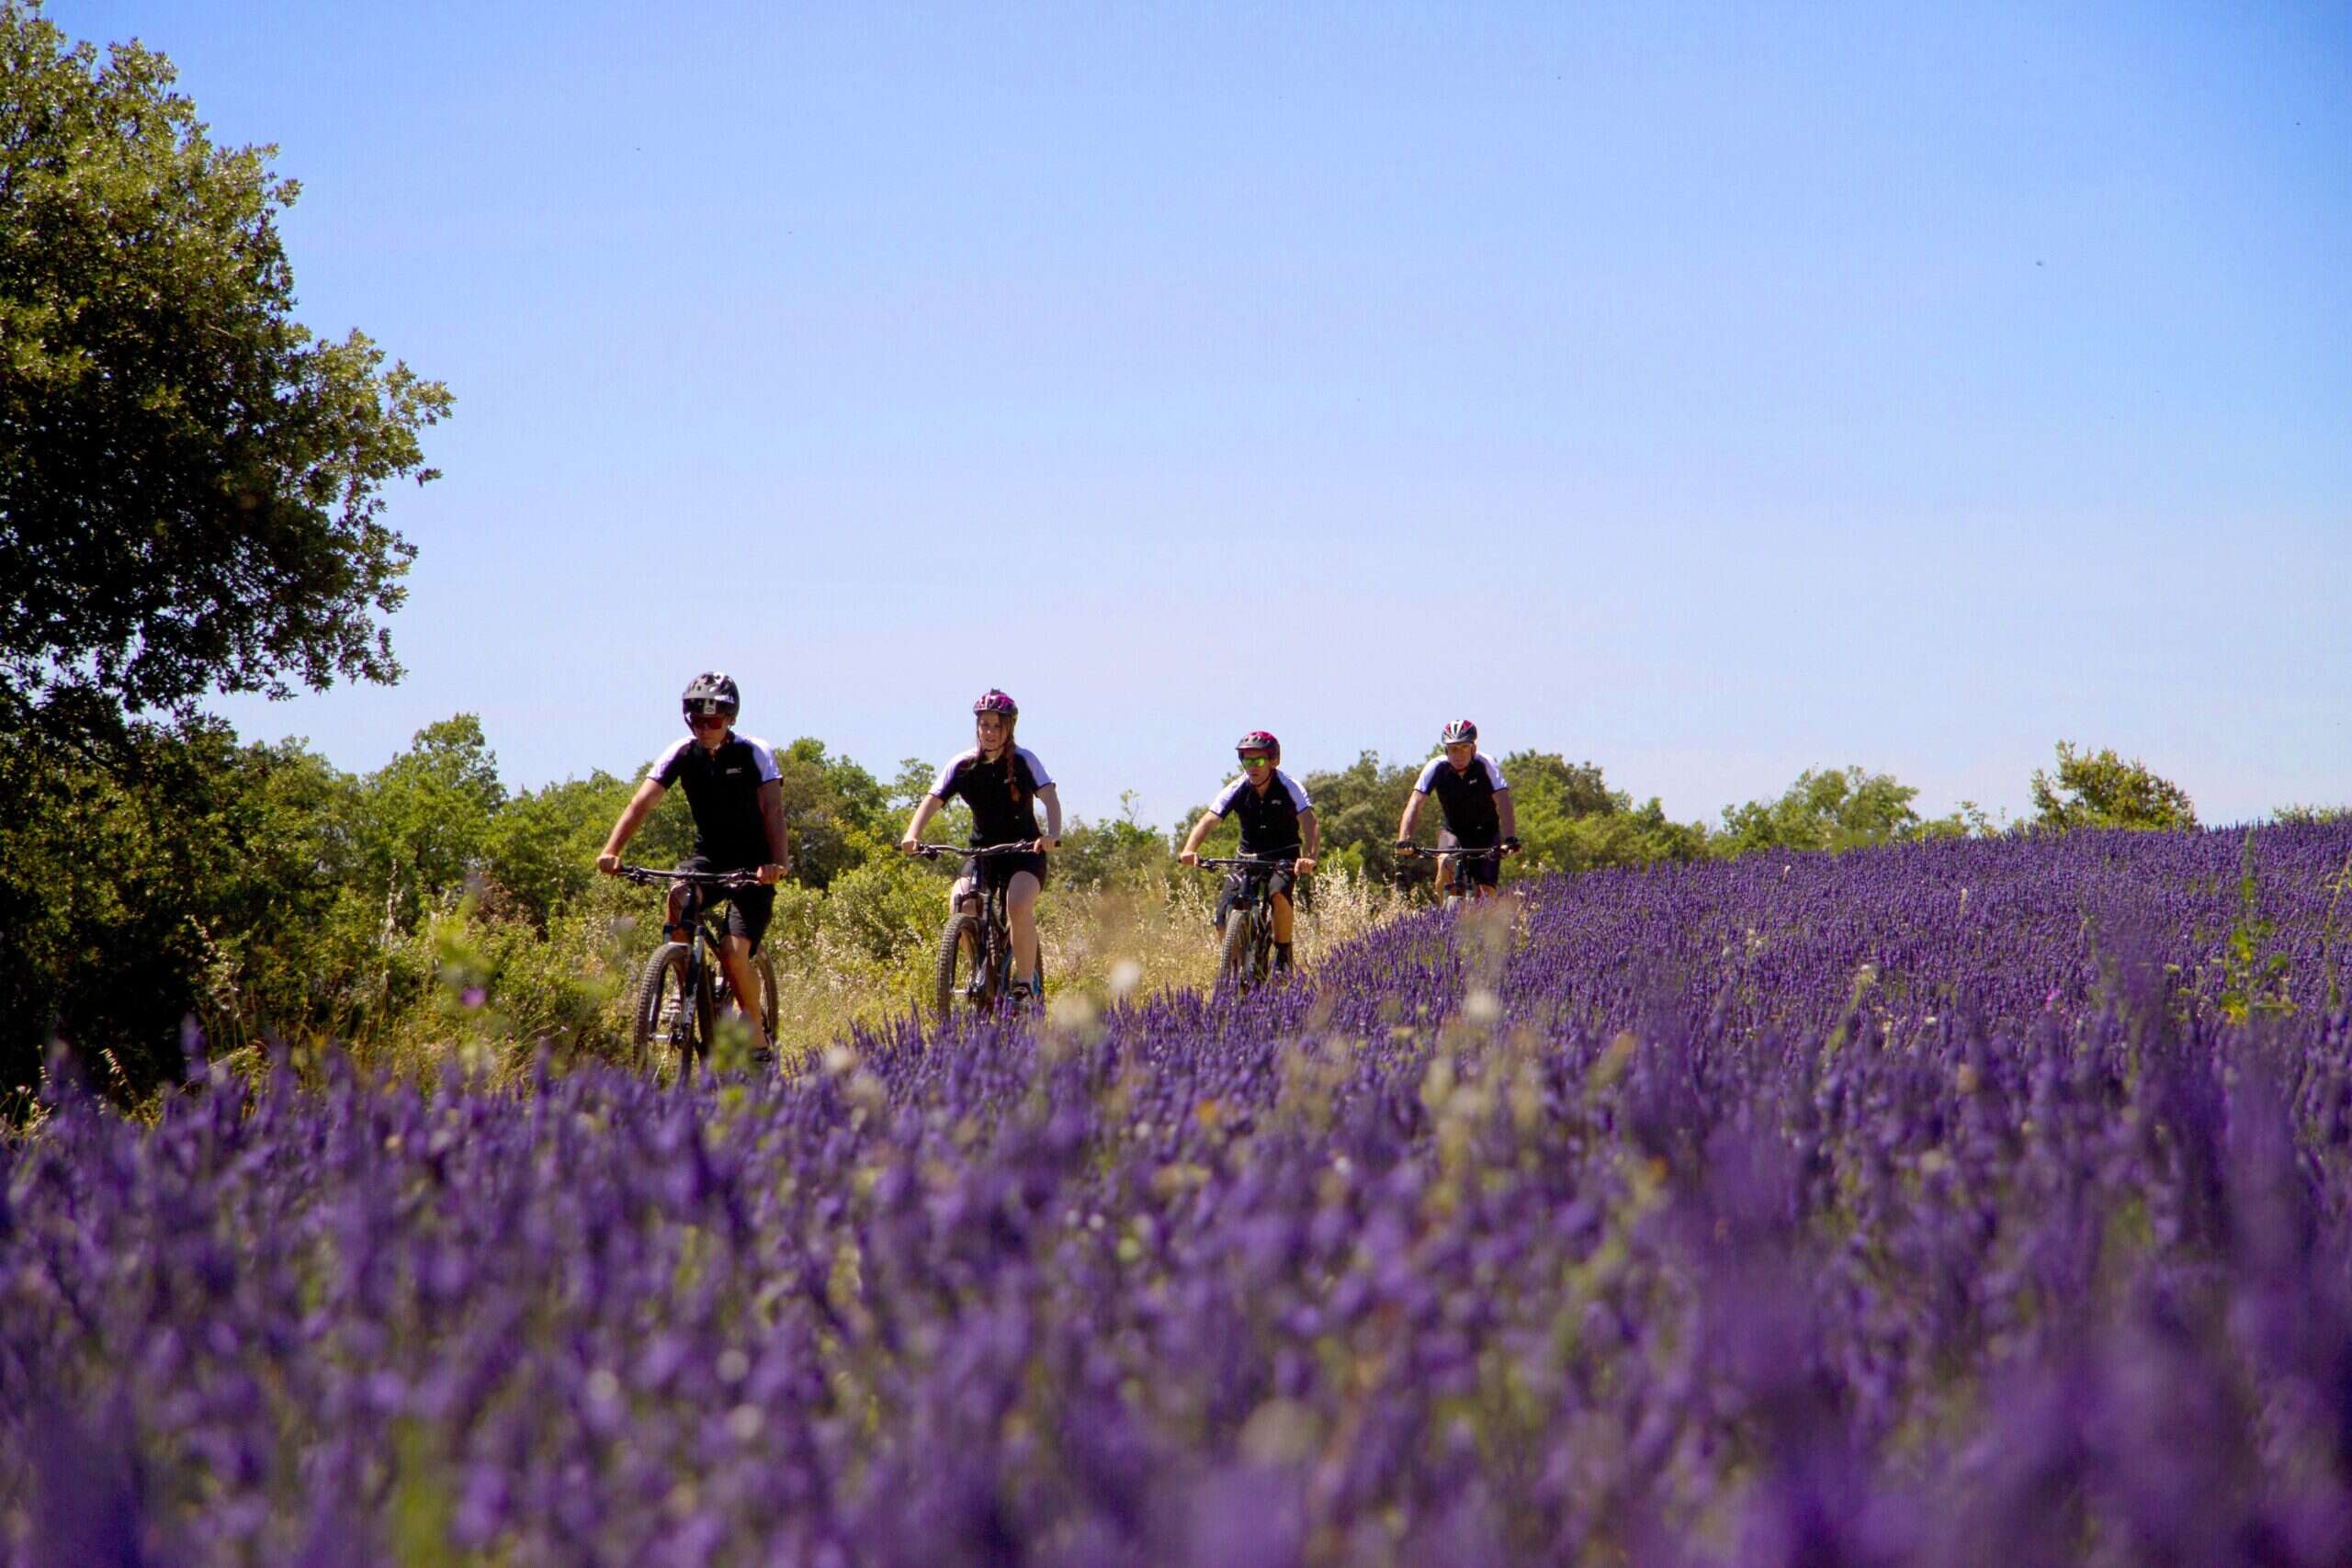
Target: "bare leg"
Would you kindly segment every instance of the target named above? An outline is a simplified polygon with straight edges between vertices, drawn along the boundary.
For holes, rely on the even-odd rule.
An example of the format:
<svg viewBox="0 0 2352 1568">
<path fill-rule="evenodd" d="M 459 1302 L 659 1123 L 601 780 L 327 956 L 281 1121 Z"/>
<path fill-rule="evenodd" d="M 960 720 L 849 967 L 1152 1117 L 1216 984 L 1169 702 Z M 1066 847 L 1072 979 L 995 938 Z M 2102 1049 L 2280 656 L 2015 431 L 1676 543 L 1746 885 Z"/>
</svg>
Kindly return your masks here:
<svg viewBox="0 0 2352 1568">
<path fill-rule="evenodd" d="M 1032 872 L 1015 872 L 1007 885 L 1007 913 L 1017 978 L 1035 987 L 1038 975 L 1038 941 L 1034 912 L 1041 889 L 1041 883 Z"/>
<path fill-rule="evenodd" d="M 1273 941 L 1281 944 L 1288 944 L 1293 941 L 1294 913 L 1291 899 L 1287 895 L 1277 893 L 1272 896 L 1272 925 Z"/>
<path fill-rule="evenodd" d="M 741 1014 L 749 1026 L 756 1050 L 767 1050 L 772 1046 L 760 1016 L 760 977 L 752 959 L 751 945 L 746 938 L 729 932 L 719 949 L 719 959 Z"/>
</svg>

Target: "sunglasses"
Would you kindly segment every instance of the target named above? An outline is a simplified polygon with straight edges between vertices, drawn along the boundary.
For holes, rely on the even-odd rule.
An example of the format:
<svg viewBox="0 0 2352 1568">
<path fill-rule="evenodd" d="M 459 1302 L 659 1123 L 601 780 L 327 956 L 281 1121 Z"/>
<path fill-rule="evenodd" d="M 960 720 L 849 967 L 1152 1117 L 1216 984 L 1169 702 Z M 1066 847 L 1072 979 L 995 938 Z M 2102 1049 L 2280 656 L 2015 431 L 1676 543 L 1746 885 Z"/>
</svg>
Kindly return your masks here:
<svg viewBox="0 0 2352 1568">
<path fill-rule="evenodd" d="M 1246 769 L 1253 769 L 1270 765 L 1271 759 L 1263 754 L 1242 754 L 1239 758 L 1239 764 Z"/>
<path fill-rule="evenodd" d="M 721 714 L 696 714 L 688 716 L 687 721 L 692 728 L 699 728 L 712 726 L 724 727 L 729 722 L 729 715 Z"/>
</svg>

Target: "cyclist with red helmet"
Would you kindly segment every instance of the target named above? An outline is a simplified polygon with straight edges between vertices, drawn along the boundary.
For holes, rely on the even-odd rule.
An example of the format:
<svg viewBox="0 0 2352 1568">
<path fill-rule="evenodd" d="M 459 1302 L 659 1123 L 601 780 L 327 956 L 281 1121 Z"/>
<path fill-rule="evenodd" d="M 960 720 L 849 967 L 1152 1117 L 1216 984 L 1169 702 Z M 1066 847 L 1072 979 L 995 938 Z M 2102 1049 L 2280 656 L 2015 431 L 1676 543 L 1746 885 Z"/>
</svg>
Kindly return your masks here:
<svg viewBox="0 0 2352 1568">
<path fill-rule="evenodd" d="M 760 1053 L 771 1048 L 754 1005 L 761 993 L 752 962 L 773 916 L 774 885 L 790 865 L 781 795 L 780 773 L 772 750 L 764 740 L 736 733 L 732 726 L 741 705 L 738 685 L 726 672 L 699 674 L 682 694 L 682 709 L 691 735 L 676 742 L 652 764 L 610 832 L 596 863 L 601 873 L 617 874 L 626 845 L 673 784 L 684 787 L 695 827 L 694 852 L 677 870 L 709 873 L 753 870 L 763 886 L 734 890 L 707 890 L 707 897 L 728 903 L 726 935 L 718 958 Z M 681 882 L 669 890 L 669 938 L 685 940 L 682 923 L 688 886 Z"/>
<path fill-rule="evenodd" d="M 1439 798 L 1443 822 L 1439 841 L 1438 883 L 1442 889 L 1453 870 L 1452 850 L 1500 848 L 1505 855 L 1518 852 L 1514 806 L 1500 765 L 1477 748 L 1478 728 L 1469 719 L 1458 719 L 1447 725 L 1441 735 L 1442 755 L 1431 759 L 1419 774 L 1404 809 L 1397 833 L 1399 848 L 1411 842 L 1423 802 L 1433 792 Z M 1487 898 L 1497 894 L 1500 860 L 1493 855 L 1469 859 L 1465 866 L 1476 897 Z"/>
<path fill-rule="evenodd" d="M 1055 784 L 1035 754 L 1014 743 L 1019 709 L 1012 696 L 993 688 L 973 703 L 975 744 L 943 766 L 916 810 L 900 843 L 902 853 L 916 853 L 925 829 L 950 798 L 961 798 L 972 809 L 972 849 L 1031 841 L 1032 852 L 967 861 L 951 895 L 951 908 L 978 914 L 981 877 L 1003 882 L 1016 975 L 1014 1001 L 1037 989 L 1038 949 L 1035 908 L 1046 876 L 1046 852 L 1057 848 L 1061 830 L 1061 810 Z M 1046 810 L 1046 828 L 1040 833 L 1035 808 L 1041 803 Z"/>
<path fill-rule="evenodd" d="M 1312 874 L 1319 843 L 1319 823 L 1306 791 L 1280 767 L 1280 741 L 1268 731 L 1253 730 L 1236 742 L 1242 773 L 1230 782 L 1191 829 L 1178 856 L 1181 864 L 1197 865 L 1201 843 L 1228 814 L 1239 817 L 1241 855 L 1289 861 L 1272 878 L 1272 932 L 1277 973 L 1291 969 L 1294 916 L 1291 896 L 1296 877 Z M 1228 878 L 1216 917 L 1220 927 L 1233 899 L 1243 891 L 1239 876 Z"/>
</svg>

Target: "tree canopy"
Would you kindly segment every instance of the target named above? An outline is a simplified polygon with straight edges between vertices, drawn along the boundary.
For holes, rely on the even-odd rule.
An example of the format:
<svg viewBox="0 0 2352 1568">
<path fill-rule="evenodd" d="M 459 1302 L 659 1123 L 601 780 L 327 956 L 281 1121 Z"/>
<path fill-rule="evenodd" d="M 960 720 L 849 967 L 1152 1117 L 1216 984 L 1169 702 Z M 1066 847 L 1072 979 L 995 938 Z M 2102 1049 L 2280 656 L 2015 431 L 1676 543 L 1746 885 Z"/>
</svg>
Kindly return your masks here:
<svg viewBox="0 0 2352 1568">
<path fill-rule="evenodd" d="M 2061 831 L 2080 828 L 2153 829 L 2194 829 L 2198 824 L 2191 799 L 2181 787 L 2159 776 L 2137 758 L 2126 762 L 2110 748 L 2094 753 L 2079 752 L 2072 743 L 2061 740 L 2056 749 L 2058 765 L 2054 774 L 2037 769 L 2031 779 L 2036 829 Z"/>
<path fill-rule="evenodd" d="M 98 51 L 70 40 L 30 3 L 0 0 L 0 730 L 108 728 L 126 712 L 186 712 L 209 691 L 285 693 L 345 679 L 390 682 L 400 671 L 378 615 L 397 608 L 413 547 L 382 522 L 381 487 L 396 478 L 432 479 L 417 437 L 451 406 L 445 388 L 393 363 L 362 333 L 323 342 L 293 320 L 293 277 L 275 222 L 299 188 L 270 172 L 275 148 L 215 146 L 165 57 L 131 41 Z"/>
</svg>

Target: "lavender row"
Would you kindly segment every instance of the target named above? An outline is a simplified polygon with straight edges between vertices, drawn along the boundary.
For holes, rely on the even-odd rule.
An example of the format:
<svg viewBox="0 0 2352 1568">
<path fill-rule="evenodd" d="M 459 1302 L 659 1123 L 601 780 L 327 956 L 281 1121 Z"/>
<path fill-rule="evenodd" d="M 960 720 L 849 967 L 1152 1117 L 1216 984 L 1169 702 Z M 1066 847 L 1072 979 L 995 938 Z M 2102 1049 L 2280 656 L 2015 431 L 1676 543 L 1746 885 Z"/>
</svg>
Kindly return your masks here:
<svg viewBox="0 0 2352 1568">
<path fill-rule="evenodd" d="M 2352 832 L 2310 828 L 2233 835 L 2099 835 L 1736 863 L 1535 884 L 1516 919 L 1401 920 L 1329 961 L 1310 984 L 1230 1000 L 1180 994 L 1052 1026 L 856 1037 L 803 1077 L 662 1091 L 604 1069 L 543 1077 L 525 1091 L 212 1082 L 136 1121 L 65 1089 L 42 1128 L 0 1156 L 0 1532 L 22 1561 L 954 1563 L 2341 1562 L 2352 1555 L 2351 1021 L 2330 988 Z"/>
</svg>

